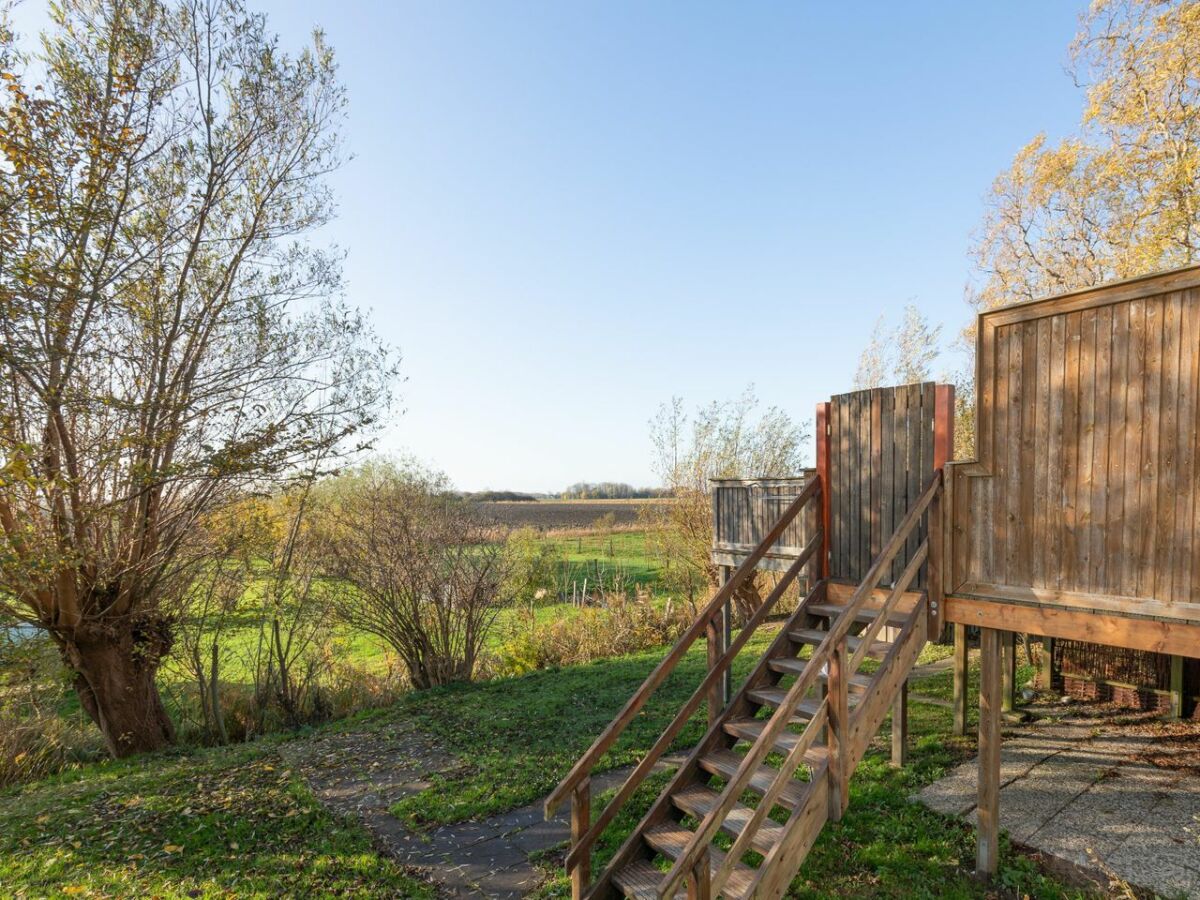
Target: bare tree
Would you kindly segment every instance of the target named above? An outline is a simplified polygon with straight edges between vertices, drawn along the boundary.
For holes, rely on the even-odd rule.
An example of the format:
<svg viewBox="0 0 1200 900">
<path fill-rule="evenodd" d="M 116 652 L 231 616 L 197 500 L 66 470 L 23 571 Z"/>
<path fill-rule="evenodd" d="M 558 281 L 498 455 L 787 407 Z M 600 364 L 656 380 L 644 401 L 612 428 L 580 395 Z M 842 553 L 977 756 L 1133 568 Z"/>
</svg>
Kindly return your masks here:
<svg viewBox="0 0 1200 900">
<path fill-rule="evenodd" d="M 157 691 L 155 674 L 174 637 L 170 612 L 207 555 L 194 539 L 201 517 L 249 489 L 264 490 L 285 481 L 316 455 L 333 464 L 386 404 L 394 362 L 376 343 L 364 318 L 335 299 L 341 284 L 339 258 L 312 245 L 305 236 L 333 215 L 325 175 L 339 163 L 339 132 L 346 98 L 322 35 L 296 57 L 283 53 L 261 16 L 249 14 L 238 0 L 67 0 L 57 6 L 38 58 L 23 56 L 7 26 L 0 32 L 0 62 L 7 87 L 0 104 L 0 418 L 0 593 L 10 611 L 50 632 L 72 672 L 82 706 L 100 727 L 114 756 L 153 749 L 173 740 L 173 729 Z"/>
<path fill-rule="evenodd" d="M 905 307 L 901 323 L 892 331 L 887 330 L 885 316 L 879 316 L 873 329 L 867 346 L 861 354 L 853 385 L 858 390 L 885 386 L 889 381 L 894 384 L 908 384 L 926 381 L 930 377 L 932 366 L 938 355 L 942 326 L 932 324 L 914 303 Z"/>
<path fill-rule="evenodd" d="M 500 609 L 506 604 L 507 564 L 502 544 L 493 540 L 495 527 L 480 520 L 472 506 L 451 493 L 444 477 L 410 466 L 374 463 L 328 485 L 317 516 L 330 574 L 345 581 L 345 587 L 335 595 L 335 608 L 341 619 L 353 628 L 377 636 L 397 653 L 407 668 L 412 684 L 419 689 L 471 678 L 485 639 Z"/>
<path fill-rule="evenodd" d="M 665 578 L 693 598 L 696 591 L 707 591 L 717 586 L 719 574 L 711 562 L 712 520 L 709 479 L 727 477 L 786 477 L 799 475 L 802 469 L 801 448 L 807 437 L 806 424 L 795 422 L 788 413 L 774 406 L 761 411 L 752 386 L 734 401 L 713 402 L 689 415 L 681 397 L 661 406 L 651 426 L 656 471 L 674 498 L 672 503 L 647 505 L 642 514 L 650 528 L 650 543 L 666 563 Z M 752 580 L 735 597 L 738 614 L 744 618 L 762 601 Z"/>
</svg>

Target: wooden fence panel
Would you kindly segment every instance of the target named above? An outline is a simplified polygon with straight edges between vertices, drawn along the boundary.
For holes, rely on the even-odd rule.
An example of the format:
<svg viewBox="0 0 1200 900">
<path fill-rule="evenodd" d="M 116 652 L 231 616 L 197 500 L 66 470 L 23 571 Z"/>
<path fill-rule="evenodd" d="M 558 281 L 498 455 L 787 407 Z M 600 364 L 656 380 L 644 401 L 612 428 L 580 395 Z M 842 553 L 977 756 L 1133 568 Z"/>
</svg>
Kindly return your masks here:
<svg viewBox="0 0 1200 900">
<path fill-rule="evenodd" d="M 984 313 L 979 319 L 977 463 L 953 465 L 955 509 L 954 546 L 950 589 L 956 593 L 1200 621 L 1200 527 L 1196 524 L 1200 484 L 1200 267 Z"/>
<path fill-rule="evenodd" d="M 831 457 L 831 577 L 859 581 L 932 475 L 934 468 L 935 383 L 926 383 L 859 391 L 832 397 L 829 413 Z M 919 534 L 913 534 L 903 552 L 899 554 L 886 581 L 894 581 L 926 536 L 926 523 L 922 523 Z M 926 573 L 922 570 L 918 584 L 923 587 Z"/>
</svg>

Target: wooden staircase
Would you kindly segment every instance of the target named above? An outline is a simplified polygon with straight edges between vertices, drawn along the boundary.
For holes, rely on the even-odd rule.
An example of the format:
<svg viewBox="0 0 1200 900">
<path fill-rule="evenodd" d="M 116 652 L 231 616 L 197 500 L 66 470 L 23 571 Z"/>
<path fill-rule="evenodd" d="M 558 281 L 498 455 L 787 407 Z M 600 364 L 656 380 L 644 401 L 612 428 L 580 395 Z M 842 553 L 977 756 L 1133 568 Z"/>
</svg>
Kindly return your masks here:
<svg viewBox="0 0 1200 900">
<path fill-rule="evenodd" d="M 813 480 L 614 720 L 546 801 L 548 816 L 569 795 L 572 799 L 572 846 L 567 858 L 575 898 L 688 898 L 782 896 L 826 821 L 839 819 L 846 807 L 848 780 L 895 701 L 929 634 L 930 602 L 938 603 L 940 469 L 912 506 L 858 586 L 819 579 L 768 648 L 735 696 L 711 718 L 708 730 L 595 882 L 590 882 L 590 848 L 720 680 L 740 650 L 823 543 L 821 528 L 724 654 L 711 662 L 706 678 L 612 800 L 593 821 L 590 813 L 589 776 L 595 764 L 791 521 L 808 503 L 820 498 L 820 478 Z M 879 587 L 927 510 L 930 514 L 929 537 L 913 552 L 893 586 Z M 925 562 L 929 561 L 929 592 L 910 590 Z"/>
</svg>

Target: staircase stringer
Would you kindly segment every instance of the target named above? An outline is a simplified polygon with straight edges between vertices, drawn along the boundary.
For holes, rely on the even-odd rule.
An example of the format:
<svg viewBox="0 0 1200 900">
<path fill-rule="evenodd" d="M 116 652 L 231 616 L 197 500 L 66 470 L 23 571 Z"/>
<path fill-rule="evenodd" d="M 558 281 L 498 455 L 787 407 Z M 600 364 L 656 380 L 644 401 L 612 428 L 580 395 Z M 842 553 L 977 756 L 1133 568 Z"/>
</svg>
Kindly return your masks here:
<svg viewBox="0 0 1200 900">
<path fill-rule="evenodd" d="M 882 662 L 871 690 L 850 715 L 850 767 L 852 772 L 864 756 L 871 740 L 890 711 L 928 639 L 927 596 L 923 595 L 913 611 L 909 622 L 904 625 L 892 648 Z"/>
<path fill-rule="evenodd" d="M 749 698 L 749 692 L 775 683 L 782 677 L 768 666 L 773 659 L 794 655 L 795 642 L 789 637 L 789 632 L 810 619 L 809 604 L 826 602 L 827 594 L 824 580 L 817 583 L 782 627 L 742 686 L 686 758 L 676 773 L 585 895 L 585 900 L 596 900 L 618 896 L 613 884 L 613 876 L 625 866 L 635 861 L 638 857 L 649 858 L 655 854 L 642 837 L 648 830 L 670 818 L 673 810 L 672 795 L 699 778 L 707 779 L 711 777 L 699 767 L 700 758 L 718 749 L 728 749 L 738 743 L 738 739 L 724 731 L 724 723 L 733 718 L 752 716 L 762 706 Z"/>
<path fill-rule="evenodd" d="M 928 619 L 926 614 L 927 598 L 922 595 L 876 673 L 871 685 L 850 716 L 847 765 L 852 774 L 865 754 L 870 742 L 890 710 L 927 640 Z M 751 896 L 768 900 L 782 897 L 828 819 L 828 780 L 826 766 L 813 774 L 813 787 L 803 807 L 792 814 L 785 825 L 785 836 L 760 865 Z"/>
</svg>

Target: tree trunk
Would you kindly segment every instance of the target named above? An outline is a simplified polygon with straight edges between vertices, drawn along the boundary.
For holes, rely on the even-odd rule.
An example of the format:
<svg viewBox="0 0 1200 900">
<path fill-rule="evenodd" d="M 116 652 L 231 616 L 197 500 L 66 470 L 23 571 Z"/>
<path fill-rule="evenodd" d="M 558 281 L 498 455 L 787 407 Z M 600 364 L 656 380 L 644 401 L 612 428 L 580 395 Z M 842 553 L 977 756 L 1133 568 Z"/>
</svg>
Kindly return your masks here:
<svg viewBox="0 0 1200 900">
<path fill-rule="evenodd" d="M 110 624 L 106 629 L 88 628 L 63 641 L 63 656 L 75 673 L 74 686 L 83 708 L 101 730 L 111 754 L 118 758 L 160 749 L 174 742 L 175 736 L 173 725 L 160 698 L 155 679 L 160 662 L 169 646 L 169 633 L 165 627 L 145 630 L 128 625 Z"/>
</svg>

